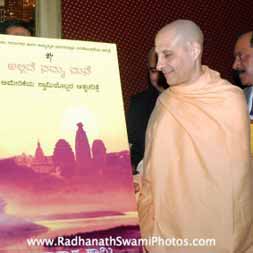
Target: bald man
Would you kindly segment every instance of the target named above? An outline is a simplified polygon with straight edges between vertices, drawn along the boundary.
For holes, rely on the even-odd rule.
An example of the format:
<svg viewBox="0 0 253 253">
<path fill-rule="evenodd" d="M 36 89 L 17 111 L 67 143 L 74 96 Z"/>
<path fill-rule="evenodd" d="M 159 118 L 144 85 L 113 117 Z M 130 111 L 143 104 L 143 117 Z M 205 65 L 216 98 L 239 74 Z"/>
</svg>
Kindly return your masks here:
<svg viewBox="0 0 253 253">
<path fill-rule="evenodd" d="M 143 174 L 142 183 L 138 206 L 142 236 L 146 238 L 156 238 L 145 247 L 148 252 L 185 253 L 253 253 L 253 175 L 250 163 L 249 122 L 247 108 L 244 96 L 241 90 L 220 77 L 219 73 L 201 64 L 201 60 L 203 48 L 203 33 L 196 24 L 188 20 L 177 20 L 163 27 L 157 34 L 155 40 L 155 47 L 158 57 L 157 69 L 162 71 L 170 85 L 170 89 L 163 92 L 159 97 L 149 122 L 146 134 L 146 146 L 143 164 Z"/>
<path fill-rule="evenodd" d="M 30 23 L 21 20 L 17 20 L 13 19 L 15 20 L 7 20 L 1 23 L 0 24 L 0 33 L 3 34 L 13 35 L 22 36 L 32 36 L 33 32 L 32 31 L 32 27 Z"/>
<path fill-rule="evenodd" d="M 248 106 L 248 110 L 250 114 L 250 119 L 253 120 L 253 105 L 252 107 L 253 99 L 253 32 L 251 31 L 240 36 L 237 41 L 235 45 L 234 51 L 234 55 L 235 59 L 233 65 L 233 69 L 237 71 L 242 84 L 245 88 L 244 91 L 247 101 Z"/>
</svg>

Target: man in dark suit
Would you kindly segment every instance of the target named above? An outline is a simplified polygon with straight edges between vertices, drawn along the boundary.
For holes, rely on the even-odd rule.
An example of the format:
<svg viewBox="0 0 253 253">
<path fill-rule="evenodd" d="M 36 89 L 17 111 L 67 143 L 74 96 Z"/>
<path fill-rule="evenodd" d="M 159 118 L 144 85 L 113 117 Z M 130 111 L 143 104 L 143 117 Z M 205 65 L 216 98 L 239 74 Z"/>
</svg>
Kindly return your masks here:
<svg viewBox="0 0 253 253">
<path fill-rule="evenodd" d="M 142 159 L 144 155 L 145 143 L 145 134 L 149 118 L 154 107 L 158 96 L 164 89 L 168 87 L 165 79 L 161 73 L 156 69 L 157 57 L 155 53 L 153 48 L 149 51 L 148 58 L 149 84 L 147 89 L 142 92 L 137 94 L 131 98 L 129 108 L 126 119 L 127 123 L 128 139 L 130 144 L 131 158 L 134 174 L 136 173 L 136 168 L 138 164 Z"/>
<path fill-rule="evenodd" d="M 250 119 L 253 120 L 253 106 L 252 108 L 253 100 L 253 32 L 251 31 L 241 35 L 238 39 L 235 45 L 234 51 L 234 55 L 235 59 L 233 65 L 233 69 L 236 70 L 239 75 L 239 77 L 241 81 L 242 86 L 246 88 L 244 88 L 244 93 L 247 101 L 249 113 L 250 113 Z"/>
</svg>

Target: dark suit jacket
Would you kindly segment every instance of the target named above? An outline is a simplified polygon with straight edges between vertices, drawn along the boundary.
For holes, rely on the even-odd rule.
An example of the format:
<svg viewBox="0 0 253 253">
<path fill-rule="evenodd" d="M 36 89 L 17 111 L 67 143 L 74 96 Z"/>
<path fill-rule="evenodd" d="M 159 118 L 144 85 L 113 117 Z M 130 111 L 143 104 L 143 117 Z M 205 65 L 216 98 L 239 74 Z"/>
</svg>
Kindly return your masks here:
<svg viewBox="0 0 253 253">
<path fill-rule="evenodd" d="M 130 103 L 129 109 L 127 113 L 126 122 L 127 122 L 128 140 L 131 145 L 132 143 L 131 150 L 131 163 L 135 169 L 139 162 L 143 159 L 145 147 L 145 134 L 149 118 L 154 107 L 158 96 L 159 96 L 159 92 L 151 86 L 146 90 L 137 94 L 131 98 Z"/>
</svg>

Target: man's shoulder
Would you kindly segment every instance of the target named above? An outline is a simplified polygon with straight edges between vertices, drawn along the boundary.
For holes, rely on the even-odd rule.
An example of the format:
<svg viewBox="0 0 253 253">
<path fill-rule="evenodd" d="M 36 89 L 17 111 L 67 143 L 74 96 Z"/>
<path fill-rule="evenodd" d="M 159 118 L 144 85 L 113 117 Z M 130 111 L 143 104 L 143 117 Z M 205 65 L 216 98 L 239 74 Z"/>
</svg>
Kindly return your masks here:
<svg viewBox="0 0 253 253">
<path fill-rule="evenodd" d="M 248 115 L 247 103 L 246 102 L 245 95 L 242 89 L 239 87 L 230 83 L 229 81 L 226 81 L 226 83 L 224 83 L 228 85 L 223 86 L 223 88 L 220 93 L 223 99 L 223 100 L 225 107 L 225 108 L 229 108 L 229 111 L 232 116 L 230 117 L 235 118 L 239 118 L 240 113 L 242 115 L 244 115 L 246 113 Z"/>
<path fill-rule="evenodd" d="M 235 97 L 239 96 L 243 96 L 243 90 L 238 86 L 232 83 L 228 80 L 223 78 L 219 78 L 214 84 L 216 84 L 212 86 L 214 87 L 210 87 L 210 92 L 216 91 L 216 93 L 221 95 L 222 96 L 230 97 L 231 96 L 235 96 Z"/>
</svg>

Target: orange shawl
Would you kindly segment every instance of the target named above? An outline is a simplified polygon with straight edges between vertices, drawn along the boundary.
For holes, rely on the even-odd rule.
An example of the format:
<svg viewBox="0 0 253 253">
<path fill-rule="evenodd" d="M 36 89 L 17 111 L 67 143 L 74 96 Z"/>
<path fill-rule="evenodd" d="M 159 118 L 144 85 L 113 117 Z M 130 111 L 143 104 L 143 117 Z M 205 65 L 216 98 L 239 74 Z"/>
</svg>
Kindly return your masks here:
<svg viewBox="0 0 253 253">
<path fill-rule="evenodd" d="M 149 251 L 154 253 L 169 252 L 173 253 L 180 252 L 187 253 L 191 252 L 234 253 L 253 252 L 253 173 L 250 163 L 250 136 L 248 112 L 244 96 L 241 90 L 220 77 L 219 73 L 203 66 L 204 72 L 196 82 L 189 86 L 174 86 L 162 93 L 159 98 L 150 119 L 146 135 L 146 147 L 143 166 L 142 188 L 138 202 L 138 206 L 142 236 L 146 238 L 152 236 L 159 236 L 163 238 L 180 238 L 190 240 L 197 238 L 212 238 L 216 240 L 216 247 L 146 247 Z"/>
</svg>

